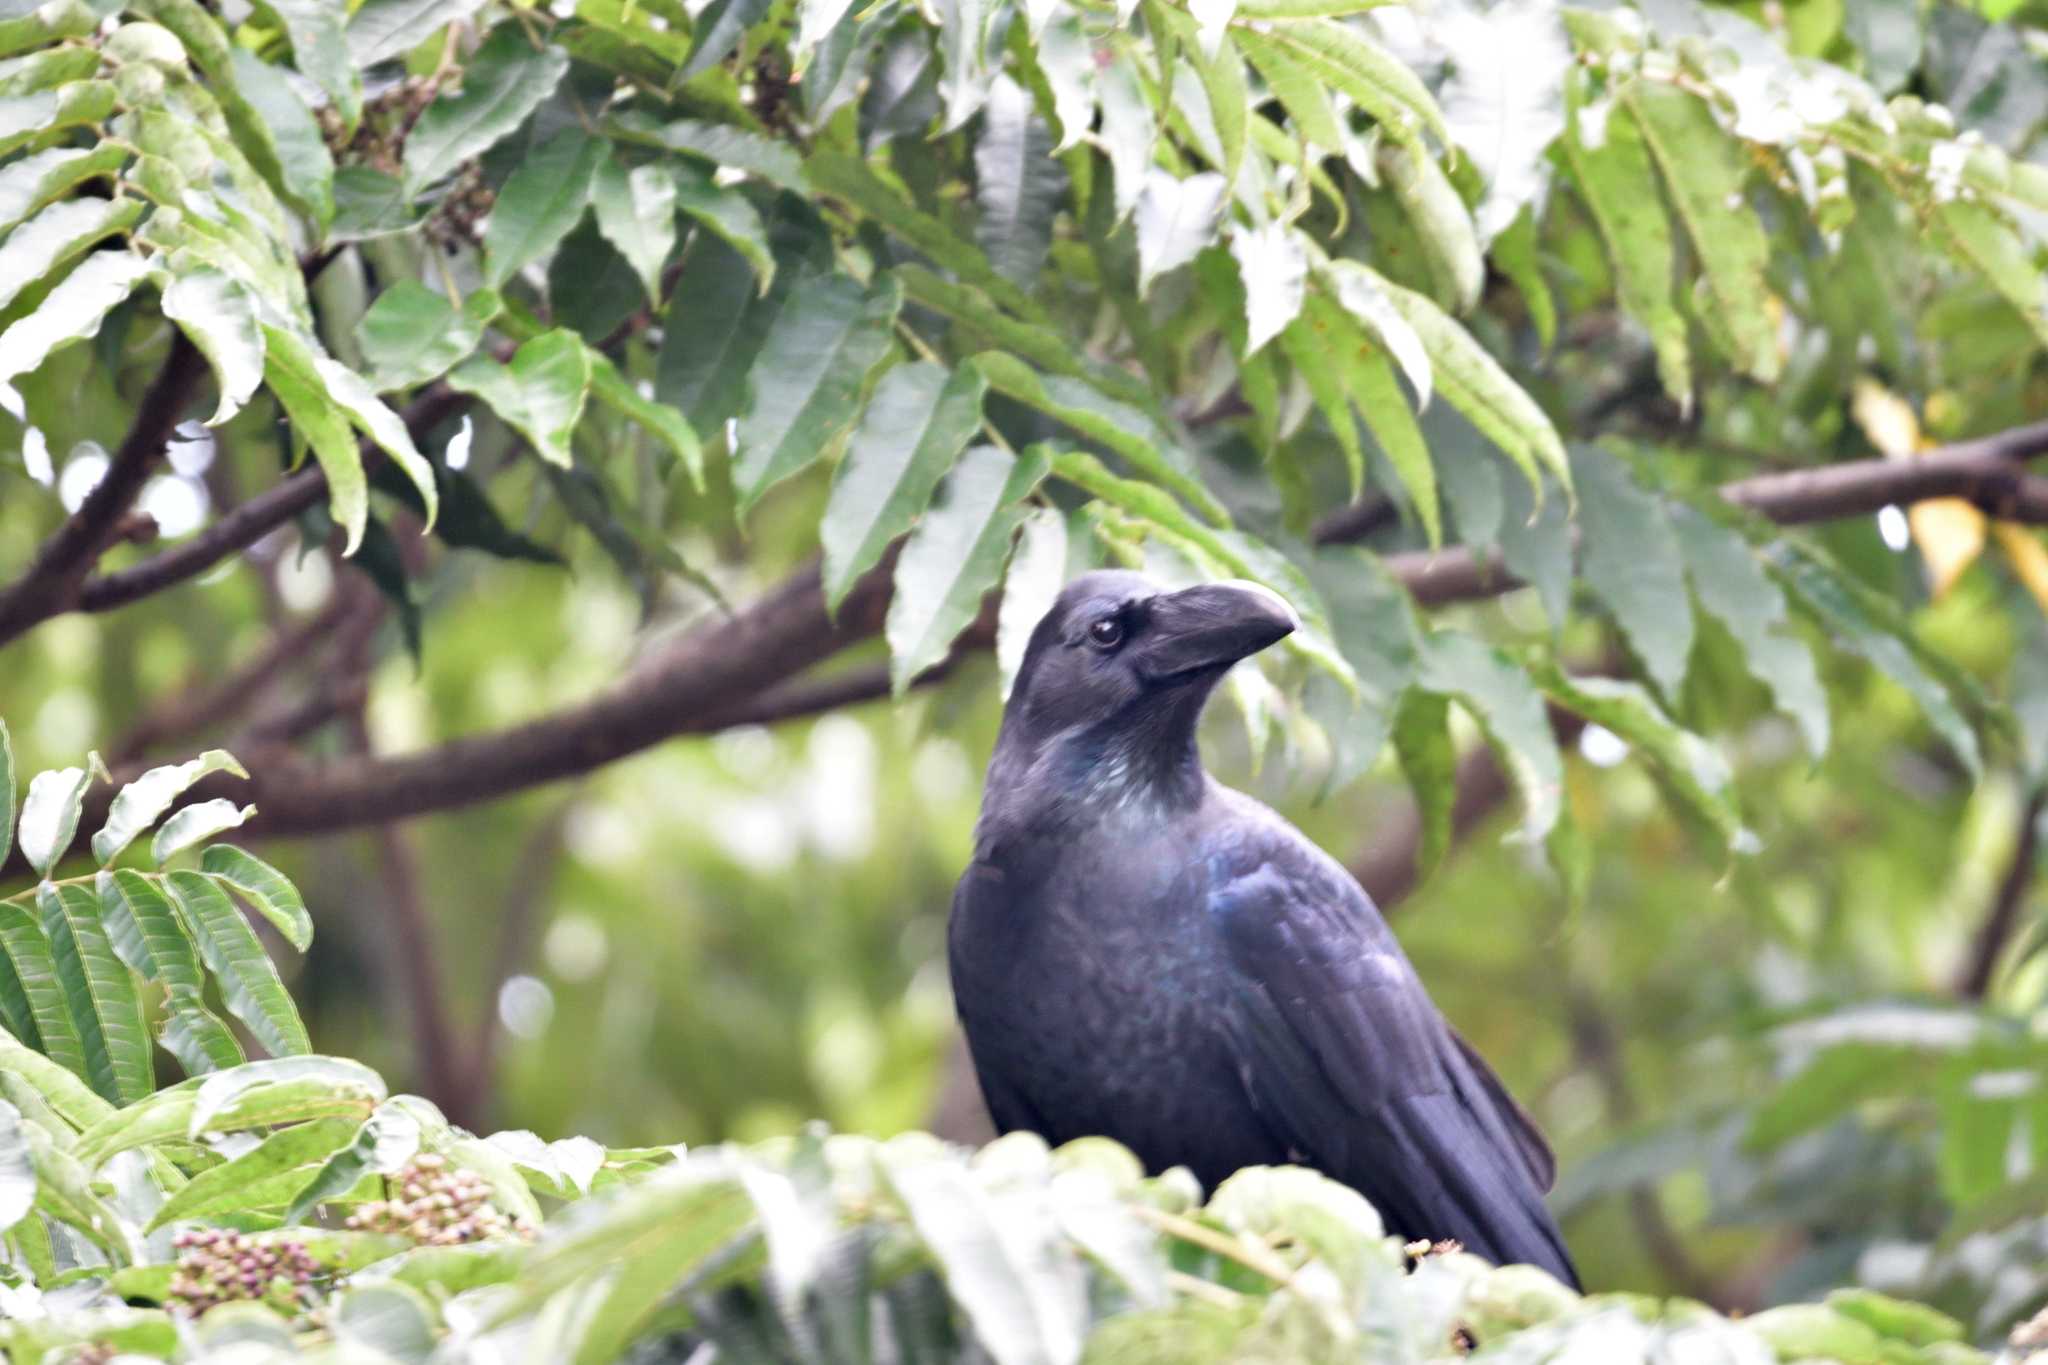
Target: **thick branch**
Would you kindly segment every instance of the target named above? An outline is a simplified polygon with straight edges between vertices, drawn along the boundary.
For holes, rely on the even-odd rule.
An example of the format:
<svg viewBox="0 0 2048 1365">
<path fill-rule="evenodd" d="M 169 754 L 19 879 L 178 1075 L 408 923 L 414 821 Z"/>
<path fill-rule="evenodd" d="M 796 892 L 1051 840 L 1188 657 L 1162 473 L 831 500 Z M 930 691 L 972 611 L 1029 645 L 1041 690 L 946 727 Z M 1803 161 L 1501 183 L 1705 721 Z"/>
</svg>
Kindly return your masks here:
<svg viewBox="0 0 2048 1365">
<path fill-rule="evenodd" d="M 169 352 L 137 409 L 134 420 L 102 478 L 79 507 L 44 544 L 21 579 L 0 593 L 0 646 L 12 640 L 42 620 L 71 608 L 85 574 L 116 537 L 130 508 L 166 448 L 205 370 L 203 358 L 182 332 L 174 329 Z"/>
</svg>

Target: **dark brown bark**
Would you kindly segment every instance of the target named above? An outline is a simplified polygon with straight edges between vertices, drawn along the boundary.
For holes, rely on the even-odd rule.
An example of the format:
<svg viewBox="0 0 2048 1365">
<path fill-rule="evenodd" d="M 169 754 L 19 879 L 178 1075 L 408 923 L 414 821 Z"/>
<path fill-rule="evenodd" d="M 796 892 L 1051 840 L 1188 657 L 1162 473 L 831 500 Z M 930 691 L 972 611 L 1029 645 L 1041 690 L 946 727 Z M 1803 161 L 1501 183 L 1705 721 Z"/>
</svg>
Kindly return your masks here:
<svg viewBox="0 0 2048 1365">
<path fill-rule="evenodd" d="M 1973 936 L 1970 951 L 1953 987 L 1956 995 L 1967 1000 L 1982 1000 L 1987 994 L 1997 965 L 2020 923 L 2024 907 L 2037 880 L 2040 820 L 2048 791 L 2036 791 L 2024 805 L 2020 815 L 2012 857 L 1985 918 Z"/>
</svg>

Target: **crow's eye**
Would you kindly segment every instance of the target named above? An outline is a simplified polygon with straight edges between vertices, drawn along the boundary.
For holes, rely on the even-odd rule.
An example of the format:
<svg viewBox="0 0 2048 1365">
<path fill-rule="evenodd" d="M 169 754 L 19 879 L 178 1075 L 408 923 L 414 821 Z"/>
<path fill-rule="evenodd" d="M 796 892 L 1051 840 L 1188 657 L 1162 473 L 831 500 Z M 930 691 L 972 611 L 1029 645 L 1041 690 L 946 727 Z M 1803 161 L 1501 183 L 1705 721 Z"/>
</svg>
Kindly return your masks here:
<svg viewBox="0 0 2048 1365">
<path fill-rule="evenodd" d="M 1104 649 L 1113 648 L 1121 642 L 1124 636 L 1123 624 L 1115 617 L 1104 617 L 1093 622 L 1089 628 L 1089 638 L 1097 646 Z"/>
</svg>

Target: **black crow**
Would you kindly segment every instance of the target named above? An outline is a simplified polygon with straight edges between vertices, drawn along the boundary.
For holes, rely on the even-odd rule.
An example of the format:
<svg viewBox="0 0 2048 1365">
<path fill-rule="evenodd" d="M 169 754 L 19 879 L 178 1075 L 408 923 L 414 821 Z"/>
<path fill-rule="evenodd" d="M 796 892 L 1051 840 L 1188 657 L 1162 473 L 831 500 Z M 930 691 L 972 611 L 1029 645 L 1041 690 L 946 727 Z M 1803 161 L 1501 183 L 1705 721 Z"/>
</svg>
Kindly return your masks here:
<svg viewBox="0 0 2048 1365">
<path fill-rule="evenodd" d="M 1070 583 L 1030 637 L 988 773 L 973 859 L 955 892 L 948 950 L 957 1005 L 989 1108 L 999 1130 L 1033 1130 L 1055 1143 L 1097 1133 L 1123 1142 L 1153 1170 L 1184 1164 L 1209 1188 L 1248 1164 L 1310 1165 L 1358 1190 L 1379 1209 L 1389 1230 L 1410 1239 L 1453 1239 L 1494 1262 L 1535 1264 L 1576 1286 L 1574 1267 L 1543 1200 L 1555 1163 L 1540 1133 L 1479 1056 L 1447 1025 L 1377 910 L 1345 869 L 1270 808 L 1211 779 L 1198 758 L 1195 723 L 1215 684 L 1233 664 L 1290 634 L 1299 620 L 1281 597 L 1253 583 L 1214 583 L 1167 593 L 1138 573 L 1102 570 Z"/>
</svg>

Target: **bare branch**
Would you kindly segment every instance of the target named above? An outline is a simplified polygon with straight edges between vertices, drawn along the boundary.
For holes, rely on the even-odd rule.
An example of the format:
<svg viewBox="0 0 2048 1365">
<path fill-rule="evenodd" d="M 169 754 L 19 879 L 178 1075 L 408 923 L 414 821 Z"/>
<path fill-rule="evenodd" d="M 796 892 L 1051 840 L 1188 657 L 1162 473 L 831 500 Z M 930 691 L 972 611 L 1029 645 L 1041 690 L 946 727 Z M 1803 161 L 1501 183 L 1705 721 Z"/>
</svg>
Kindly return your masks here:
<svg viewBox="0 0 2048 1365">
<path fill-rule="evenodd" d="M 2038 790 L 2025 802 L 2019 818 L 2014 851 L 1988 912 L 1972 939 L 1972 947 L 1954 986 L 1955 995 L 1966 1000 L 1982 1000 L 1988 992 L 1996 967 L 2020 922 L 2021 914 L 2038 877 L 2039 830 L 2048 790 Z"/>
<path fill-rule="evenodd" d="M 75 512 L 46 541 L 21 579 L 0 593 L 0 645 L 4 645 L 48 617 L 71 609 L 83 577 L 116 537 L 127 533 L 125 518 L 153 468 L 161 458 L 207 367 L 202 356 L 180 330 L 173 329 L 169 352 L 138 407 L 133 422 L 102 478 Z"/>
</svg>

